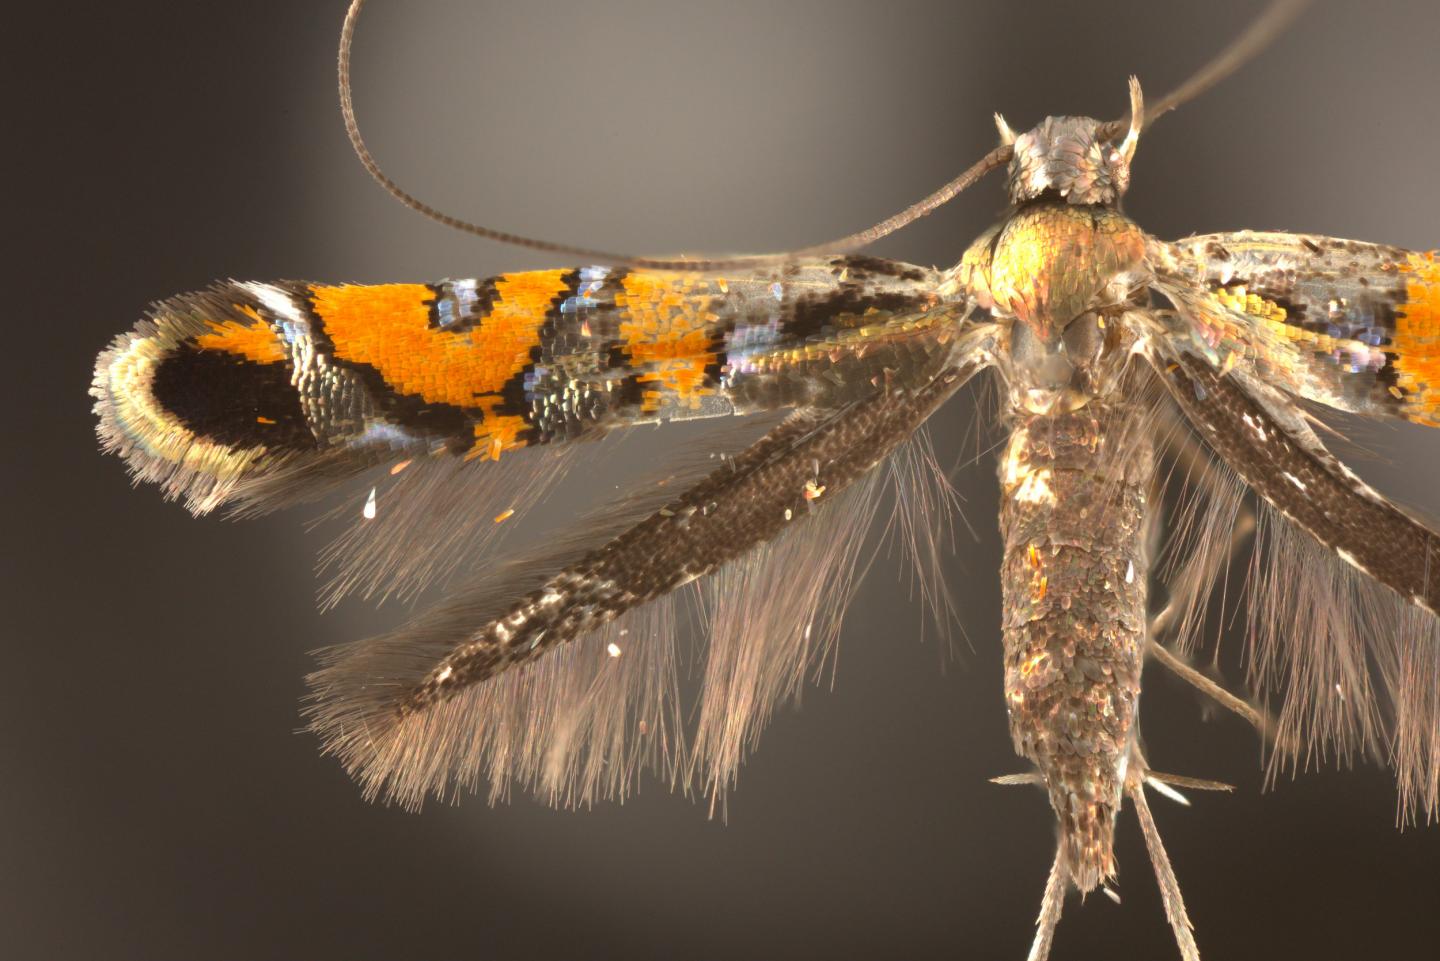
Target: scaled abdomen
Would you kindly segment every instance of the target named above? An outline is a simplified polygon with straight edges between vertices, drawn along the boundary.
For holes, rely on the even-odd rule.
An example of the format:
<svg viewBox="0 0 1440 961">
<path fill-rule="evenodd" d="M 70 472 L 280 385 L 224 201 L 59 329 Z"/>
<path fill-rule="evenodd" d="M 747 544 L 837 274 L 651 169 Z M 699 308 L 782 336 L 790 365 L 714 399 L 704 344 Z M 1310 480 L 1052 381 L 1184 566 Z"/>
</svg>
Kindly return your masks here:
<svg viewBox="0 0 1440 961">
<path fill-rule="evenodd" d="M 1002 499 L 1005 689 L 1014 749 L 1038 766 L 1060 825 L 1062 857 L 1077 888 L 1086 892 L 1114 873 L 1113 828 L 1122 801 L 1127 767 L 1136 734 L 1142 662 L 1145 648 L 1149 557 L 1146 542 L 1146 508 L 1153 475 L 1153 453 L 1140 404 L 1097 400 L 1076 411 L 1057 415 L 1014 414 L 1009 446 L 1001 468 Z"/>
</svg>

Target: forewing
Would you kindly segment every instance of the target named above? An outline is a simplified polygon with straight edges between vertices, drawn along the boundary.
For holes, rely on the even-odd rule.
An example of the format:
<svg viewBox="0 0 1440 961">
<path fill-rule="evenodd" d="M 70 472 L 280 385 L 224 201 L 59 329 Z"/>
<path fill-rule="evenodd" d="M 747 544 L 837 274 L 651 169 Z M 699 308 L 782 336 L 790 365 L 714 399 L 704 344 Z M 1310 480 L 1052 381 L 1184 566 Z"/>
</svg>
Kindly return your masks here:
<svg viewBox="0 0 1440 961">
<path fill-rule="evenodd" d="M 925 340 L 952 321 L 936 272 L 871 258 L 845 257 L 798 262 L 744 277 L 586 268 L 539 271 L 433 284 L 344 285 L 225 283 L 163 302 L 134 331 L 118 338 L 98 360 L 93 388 L 103 445 L 124 455 L 138 478 L 162 483 L 170 496 L 184 496 L 198 513 L 228 502 L 261 509 L 310 493 L 319 477 L 345 475 L 380 461 L 435 456 L 493 460 L 513 450 L 600 434 L 617 426 L 794 406 L 837 406 L 873 390 L 876 377 L 908 377 L 941 353 Z"/>
<path fill-rule="evenodd" d="M 376 506 L 342 508 L 355 525 L 326 554 L 334 576 L 328 600 L 350 591 L 410 594 L 448 573 L 461 558 L 472 560 L 501 524 L 541 497 L 566 467 L 564 442 L 595 438 L 624 426 L 803 406 L 832 409 L 892 386 L 924 384 L 944 362 L 964 306 L 945 296 L 937 272 L 870 257 L 801 260 L 756 274 L 661 273 L 592 267 L 505 274 L 490 279 L 368 286 L 229 282 L 170 299 L 100 356 L 93 384 L 102 445 L 123 455 L 136 479 L 156 482 L 199 514 L 225 504 L 251 513 L 322 496 L 373 470 Z"/>
<path fill-rule="evenodd" d="M 1432 426 L 1440 425 L 1440 265 L 1434 252 L 1419 253 L 1388 246 L 1316 236 L 1248 231 L 1192 237 L 1172 244 L 1150 239 L 1147 251 L 1157 288 L 1176 304 L 1185 322 L 1175 333 L 1218 368 L 1247 367 L 1263 382 L 1298 397 L 1367 416 L 1400 418 Z"/>
</svg>

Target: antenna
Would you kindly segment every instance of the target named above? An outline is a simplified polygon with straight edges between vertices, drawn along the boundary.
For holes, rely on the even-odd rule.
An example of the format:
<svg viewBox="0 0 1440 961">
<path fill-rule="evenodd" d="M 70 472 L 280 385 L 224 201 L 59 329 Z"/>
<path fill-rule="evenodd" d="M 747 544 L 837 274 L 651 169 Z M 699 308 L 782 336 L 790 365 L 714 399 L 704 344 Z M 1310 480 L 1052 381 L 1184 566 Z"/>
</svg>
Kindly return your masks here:
<svg viewBox="0 0 1440 961">
<path fill-rule="evenodd" d="M 1147 107 L 1142 125 L 1149 126 L 1162 115 L 1203 94 L 1251 60 L 1274 42 L 1309 4 L 1312 0 L 1273 0 L 1269 7 L 1247 27 L 1245 31 L 1216 56 L 1169 93 Z M 1131 115 L 1126 116 L 1103 126 L 1101 133 L 1105 139 L 1116 139 L 1131 127 Z"/>
<path fill-rule="evenodd" d="M 413 196 L 388 176 L 373 157 L 360 132 L 354 109 L 351 82 L 351 55 L 354 31 L 364 0 L 351 0 L 342 28 L 338 56 L 338 79 L 340 106 L 347 136 L 363 167 L 377 183 L 402 204 L 436 222 L 470 235 L 523 248 L 637 269 L 695 271 L 735 270 L 774 265 L 800 258 L 849 252 L 872 244 L 936 210 L 994 170 L 1008 164 L 1014 152 L 1010 144 L 1001 144 L 933 193 L 900 212 L 864 229 L 825 243 L 775 253 L 719 258 L 653 258 L 622 254 L 531 237 L 480 225 L 446 214 Z M 1277 0 L 1233 43 L 1148 111 L 1149 122 L 1209 89 L 1268 46 L 1310 0 Z M 1131 127 L 1129 116 L 1102 126 L 1101 135 L 1108 140 L 1118 138 Z"/>
</svg>

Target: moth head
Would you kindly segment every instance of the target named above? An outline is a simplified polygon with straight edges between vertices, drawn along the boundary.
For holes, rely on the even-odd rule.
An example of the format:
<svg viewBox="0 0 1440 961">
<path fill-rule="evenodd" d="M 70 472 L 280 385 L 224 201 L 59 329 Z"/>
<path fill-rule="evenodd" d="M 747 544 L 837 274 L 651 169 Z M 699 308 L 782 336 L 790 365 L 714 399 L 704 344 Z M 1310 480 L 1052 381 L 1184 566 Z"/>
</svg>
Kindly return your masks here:
<svg viewBox="0 0 1440 961">
<path fill-rule="evenodd" d="M 1138 81 L 1133 76 L 1130 81 L 1131 112 L 1128 132 L 1119 142 L 1109 136 L 1109 124 L 1086 117 L 1048 117 L 1033 129 L 1017 136 L 997 113 L 996 120 L 1002 143 L 1013 144 L 1013 155 L 1008 168 L 1008 189 L 1011 203 L 1017 205 L 1050 196 L 1073 204 L 1114 206 L 1128 188 L 1131 164 L 1143 122 L 1143 99 Z"/>
</svg>

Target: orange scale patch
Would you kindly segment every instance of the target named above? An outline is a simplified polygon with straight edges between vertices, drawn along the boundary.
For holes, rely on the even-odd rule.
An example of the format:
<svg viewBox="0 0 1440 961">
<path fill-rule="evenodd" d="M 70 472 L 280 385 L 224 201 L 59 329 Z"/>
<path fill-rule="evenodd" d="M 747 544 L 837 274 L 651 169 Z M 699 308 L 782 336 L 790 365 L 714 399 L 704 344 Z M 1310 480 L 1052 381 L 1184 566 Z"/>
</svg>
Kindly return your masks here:
<svg viewBox="0 0 1440 961">
<path fill-rule="evenodd" d="M 1397 382 L 1414 412 L 1408 415 L 1414 421 L 1440 427 L 1440 262 L 1436 262 L 1436 252 L 1408 254 L 1406 262 L 1395 265 L 1406 283 L 1406 302 L 1397 309 L 1394 345 Z"/>
<path fill-rule="evenodd" d="M 710 331 L 718 316 L 710 309 L 717 299 L 709 281 L 673 274 L 637 272 L 624 276 L 621 291 L 616 293 L 615 304 L 624 311 L 618 330 L 634 367 L 651 367 L 637 379 L 654 387 L 643 394 L 642 410 L 659 410 L 667 393 L 692 406 L 698 406 L 701 397 L 714 392 L 706 384 L 706 368 L 717 360 L 715 339 Z"/>
<path fill-rule="evenodd" d="M 479 400 L 483 412 L 482 419 L 474 424 L 474 440 L 471 448 L 465 455 L 466 460 L 481 459 L 498 460 L 504 452 L 525 447 L 528 443 L 519 435 L 529 427 L 523 416 L 496 413 L 495 408 L 501 401 L 500 395 L 490 395 Z"/>
<path fill-rule="evenodd" d="M 325 325 L 339 359 L 374 367 L 394 391 L 430 402 L 474 409 L 482 398 L 501 390 L 506 382 L 529 366 L 531 350 L 539 344 L 539 332 L 554 298 L 565 290 L 565 270 L 550 270 L 503 275 L 496 280 L 496 303 L 476 327 L 455 334 L 430 327 L 431 290 L 424 285 L 404 284 L 312 288 L 314 306 Z"/>
<path fill-rule="evenodd" d="M 283 363 L 289 359 L 283 344 L 271 329 L 257 315 L 255 324 L 243 324 L 237 321 L 228 321 L 223 323 L 209 322 L 213 333 L 198 336 L 195 340 L 196 346 L 203 350 L 212 350 L 232 354 L 257 363 Z"/>
</svg>

